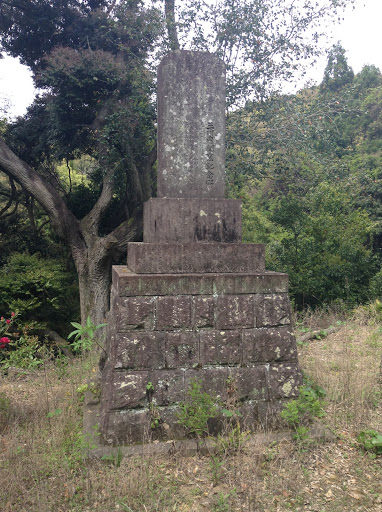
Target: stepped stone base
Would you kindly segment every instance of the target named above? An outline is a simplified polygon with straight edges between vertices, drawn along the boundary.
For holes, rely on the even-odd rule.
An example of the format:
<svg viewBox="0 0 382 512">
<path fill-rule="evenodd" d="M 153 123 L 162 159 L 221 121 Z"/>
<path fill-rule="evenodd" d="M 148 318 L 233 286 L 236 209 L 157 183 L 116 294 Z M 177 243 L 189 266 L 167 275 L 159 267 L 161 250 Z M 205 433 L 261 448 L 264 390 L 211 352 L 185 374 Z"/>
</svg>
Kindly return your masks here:
<svg viewBox="0 0 382 512">
<path fill-rule="evenodd" d="M 213 243 L 182 243 L 128 243 L 128 249 L 127 266 L 132 272 L 142 274 L 154 274 L 173 273 L 177 274 L 190 273 L 243 273 L 265 271 L 265 246 L 261 244 Z"/>
<path fill-rule="evenodd" d="M 150 439 L 183 439 L 186 433 L 178 421 L 179 404 L 184 401 L 192 379 L 200 380 L 205 391 L 220 398 L 222 402 L 235 400 L 240 411 L 243 424 L 248 428 L 271 423 L 285 401 L 296 396 L 302 378 L 297 361 L 296 345 L 292 327 L 286 275 L 272 272 L 243 273 L 137 274 L 125 267 L 113 267 L 112 299 L 107 351 L 108 356 L 102 375 L 100 427 L 103 443 L 114 445 L 145 442 Z M 223 418 L 217 418 L 210 425 L 212 431 L 218 431 Z M 143 257 L 142 269 L 148 263 Z M 181 256 L 175 265 L 182 261 Z"/>
</svg>

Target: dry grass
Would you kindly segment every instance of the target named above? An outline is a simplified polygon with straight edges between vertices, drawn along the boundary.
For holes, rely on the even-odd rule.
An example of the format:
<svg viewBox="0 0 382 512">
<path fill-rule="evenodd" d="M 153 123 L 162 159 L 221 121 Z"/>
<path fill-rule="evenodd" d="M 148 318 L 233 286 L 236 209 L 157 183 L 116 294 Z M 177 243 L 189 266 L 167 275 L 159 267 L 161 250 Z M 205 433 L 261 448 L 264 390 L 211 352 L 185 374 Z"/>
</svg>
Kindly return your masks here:
<svg viewBox="0 0 382 512">
<path fill-rule="evenodd" d="M 360 430 L 371 427 L 382 432 L 382 392 L 378 383 L 379 367 L 382 355 L 382 331 L 372 314 L 370 318 L 356 318 L 325 339 L 312 341 L 299 347 L 301 367 L 327 392 L 325 423 L 337 434 L 337 439 L 329 443 L 322 442 L 298 445 L 286 439 L 269 445 L 260 444 L 256 436 L 252 437 L 240 454 L 223 456 L 124 459 L 121 463 L 90 461 L 86 459 L 86 442 L 81 433 L 81 415 L 76 388 L 86 380 L 82 364 L 76 362 L 60 380 L 54 367 L 24 376 L 1 377 L 1 390 L 11 402 L 0 401 L 0 475 L 1 479 L 0 510 L 6 512 L 51 512 L 72 511 L 91 512 L 131 511 L 135 512 L 182 511 L 249 511 L 311 511 L 319 512 L 368 511 L 375 512 L 382 511 L 382 460 L 373 458 L 359 448 L 356 437 Z M 322 318 L 314 321 L 311 317 L 309 328 L 322 327 Z M 56 413 L 50 418 L 46 417 L 49 411 Z"/>
</svg>

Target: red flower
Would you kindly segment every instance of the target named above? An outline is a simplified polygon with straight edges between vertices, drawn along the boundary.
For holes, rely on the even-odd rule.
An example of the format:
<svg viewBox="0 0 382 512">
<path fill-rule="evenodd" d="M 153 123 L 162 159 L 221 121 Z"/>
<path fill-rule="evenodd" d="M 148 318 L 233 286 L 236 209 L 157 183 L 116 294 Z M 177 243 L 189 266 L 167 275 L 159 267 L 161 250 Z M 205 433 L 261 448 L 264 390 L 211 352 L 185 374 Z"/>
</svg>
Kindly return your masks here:
<svg viewBox="0 0 382 512">
<path fill-rule="evenodd" d="M 2 337 L 0 340 L 0 348 L 5 348 L 6 344 L 10 343 L 10 341 L 8 337 Z"/>
<path fill-rule="evenodd" d="M 8 324 L 12 323 L 11 322 L 11 319 L 7 319 L 6 322 Z"/>
<path fill-rule="evenodd" d="M 4 321 L 4 317 L 1 317 L 0 320 L 3 321 Z"/>
<path fill-rule="evenodd" d="M 15 313 L 13 311 L 11 314 L 11 317 L 14 317 L 15 315 Z"/>
</svg>

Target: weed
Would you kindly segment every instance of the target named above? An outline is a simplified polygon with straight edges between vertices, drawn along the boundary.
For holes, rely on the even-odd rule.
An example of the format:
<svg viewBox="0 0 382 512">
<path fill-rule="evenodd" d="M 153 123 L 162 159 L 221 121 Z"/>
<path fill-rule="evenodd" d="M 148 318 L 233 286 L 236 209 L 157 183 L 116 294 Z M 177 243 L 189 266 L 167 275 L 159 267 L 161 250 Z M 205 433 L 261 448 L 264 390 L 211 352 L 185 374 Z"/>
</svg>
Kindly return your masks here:
<svg viewBox="0 0 382 512">
<path fill-rule="evenodd" d="M 372 429 L 368 429 L 370 430 L 361 431 L 357 438 L 358 441 L 362 446 L 365 450 L 371 452 L 376 455 L 382 455 L 382 434 Z"/>
<path fill-rule="evenodd" d="M 280 414 L 282 419 L 295 431 L 293 437 L 301 447 L 306 446 L 309 440 L 309 430 L 306 426 L 315 418 L 323 417 L 325 414 L 322 401 L 321 400 L 326 394 L 322 388 L 314 384 L 309 378 L 305 377 L 305 384 L 299 388 L 299 395 L 298 399 L 289 401 L 284 407 Z"/>
<path fill-rule="evenodd" d="M 320 340 L 327 337 L 328 335 L 328 331 L 325 329 L 321 329 L 319 332 L 314 334 L 314 338 L 318 340 Z"/>
<path fill-rule="evenodd" d="M 113 465 L 118 468 L 122 465 L 121 464 L 123 458 L 123 454 L 121 449 L 119 447 L 115 455 L 113 454 L 106 455 L 102 456 L 101 460 L 106 462 L 110 462 Z"/>
<path fill-rule="evenodd" d="M 75 352 L 85 352 L 90 351 L 95 341 L 97 343 L 94 338 L 95 332 L 99 329 L 107 325 L 106 323 L 95 325 L 91 319 L 88 315 L 85 326 L 83 326 L 76 322 L 71 322 L 71 326 L 77 328 L 68 335 L 68 339 L 74 336 L 74 341 L 70 344 Z"/>
<path fill-rule="evenodd" d="M 59 379 L 62 379 L 66 377 L 68 372 L 68 368 L 69 362 L 67 357 L 61 352 L 56 356 L 55 361 L 55 368 Z"/>
<path fill-rule="evenodd" d="M 160 428 L 160 427 L 163 422 L 162 418 L 154 400 L 151 400 L 149 406 L 150 418 L 150 428 L 154 430 Z"/>
<path fill-rule="evenodd" d="M 9 411 L 10 405 L 10 400 L 6 395 L 4 392 L 0 392 L 0 413 L 6 413 Z"/>
<path fill-rule="evenodd" d="M 51 412 L 47 413 L 47 417 L 50 418 L 56 417 L 62 414 L 62 409 L 58 408 L 53 411 L 49 411 Z"/>
<path fill-rule="evenodd" d="M 83 384 L 76 388 L 76 393 L 78 393 L 78 399 L 80 404 L 84 404 L 85 394 L 89 387 L 88 384 Z"/>
<path fill-rule="evenodd" d="M 185 402 L 180 404 L 180 411 L 178 414 L 178 421 L 186 430 L 188 435 L 195 436 L 198 438 L 202 437 L 208 434 L 208 421 L 218 416 L 220 409 L 218 400 L 202 390 L 202 386 L 201 381 L 195 379 L 191 381 L 189 389 L 187 390 Z"/>
<path fill-rule="evenodd" d="M 217 498 L 212 510 L 215 512 L 228 512 L 232 509 L 231 508 L 229 501 L 230 496 L 234 493 L 232 492 L 226 494 L 222 492 L 217 496 Z"/>
<path fill-rule="evenodd" d="M 216 485 L 219 483 L 224 473 L 222 467 L 225 461 L 219 458 L 220 457 L 212 456 L 209 462 L 209 467 L 211 472 L 212 480 L 213 484 Z"/>
<path fill-rule="evenodd" d="M 250 433 L 249 431 L 242 431 L 240 425 L 239 421 L 237 421 L 236 427 L 231 424 L 226 428 L 223 434 L 218 434 L 218 436 L 214 439 L 216 444 L 217 449 L 220 453 L 229 454 L 240 452 L 245 444 L 249 437 Z"/>
</svg>

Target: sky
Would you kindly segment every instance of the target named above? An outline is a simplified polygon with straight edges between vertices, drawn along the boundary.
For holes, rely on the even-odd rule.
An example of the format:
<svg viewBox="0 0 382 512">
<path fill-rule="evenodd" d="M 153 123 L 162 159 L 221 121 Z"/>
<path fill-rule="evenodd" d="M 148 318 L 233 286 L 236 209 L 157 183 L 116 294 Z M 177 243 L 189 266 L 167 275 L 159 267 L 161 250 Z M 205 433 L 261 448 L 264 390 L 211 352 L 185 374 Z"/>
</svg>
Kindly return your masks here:
<svg viewBox="0 0 382 512">
<path fill-rule="evenodd" d="M 356 0 L 356 7 L 354 11 L 350 8 L 344 13 L 344 21 L 339 25 L 335 25 L 332 30 L 332 40 L 334 44 L 339 40 L 345 49 L 349 65 L 353 68 L 354 72 L 358 73 L 366 63 L 376 65 L 382 72 L 382 32 L 380 27 L 382 18 L 382 0 Z M 31 77 L 27 68 L 14 59 L 6 57 L 0 61 L 0 107 L 1 100 L 5 99 L 9 106 L 8 113 L 12 117 L 24 114 L 28 105 L 32 102 L 35 94 Z M 326 59 L 324 58 L 309 72 L 307 77 L 319 83 L 322 79 L 326 63 Z"/>
</svg>

